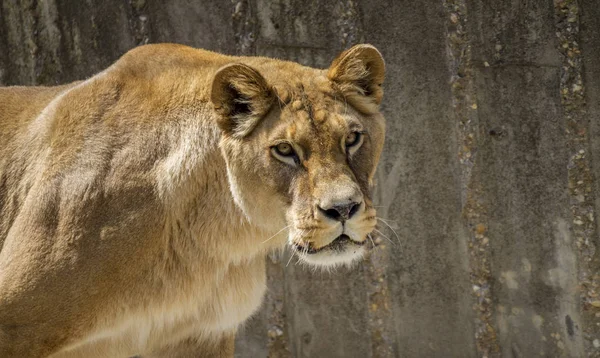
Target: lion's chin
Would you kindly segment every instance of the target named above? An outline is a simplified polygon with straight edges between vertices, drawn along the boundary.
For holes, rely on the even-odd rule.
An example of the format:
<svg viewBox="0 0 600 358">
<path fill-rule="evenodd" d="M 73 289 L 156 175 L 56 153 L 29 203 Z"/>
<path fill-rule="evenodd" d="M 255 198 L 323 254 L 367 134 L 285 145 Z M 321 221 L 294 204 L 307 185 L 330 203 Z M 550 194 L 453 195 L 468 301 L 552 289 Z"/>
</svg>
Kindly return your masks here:
<svg viewBox="0 0 600 358">
<path fill-rule="evenodd" d="M 300 261 L 310 265 L 326 268 L 331 268 L 339 266 L 351 266 L 362 259 L 366 251 L 364 247 L 364 242 L 359 242 L 349 239 L 349 237 L 345 235 L 341 235 L 328 245 L 319 249 L 303 249 L 302 247 L 296 246 L 293 248 L 300 259 Z"/>
</svg>

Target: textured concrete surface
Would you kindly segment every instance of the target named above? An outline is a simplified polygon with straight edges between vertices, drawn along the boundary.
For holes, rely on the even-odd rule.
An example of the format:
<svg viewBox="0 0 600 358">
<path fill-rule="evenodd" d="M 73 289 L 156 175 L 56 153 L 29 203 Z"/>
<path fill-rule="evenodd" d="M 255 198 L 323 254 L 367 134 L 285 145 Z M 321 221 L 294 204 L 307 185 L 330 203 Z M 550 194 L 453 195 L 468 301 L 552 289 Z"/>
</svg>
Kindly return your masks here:
<svg viewBox="0 0 600 358">
<path fill-rule="evenodd" d="M 390 0 L 331 1 L 271 0 L 213 1 L 103 0 L 0 0 L 0 85 L 64 83 L 89 76 L 105 68 L 131 47 L 150 42 L 176 42 L 232 54 L 263 55 L 288 59 L 324 68 L 339 51 L 358 42 L 369 42 L 379 47 L 387 61 L 386 97 L 383 106 L 388 122 L 386 149 L 379 169 L 377 195 L 381 225 L 375 248 L 358 268 L 330 273 L 313 272 L 289 260 L 288 254 L 273 254 L 268 260 L 269 290 L 262 310 L 245 325 L 238 338 L 236 357 L 600 357 L 600 240 L 598 234 L 600 178 L 600 11 L 597 0 L 511 1 L 461 0 L 394 1 Z"/>
<path fill-rule="evenodd" d="M 473 326 L 465 233 L 460 218 L 461 210 L 458 161 L 456 161 L 456 123 L 451 106 L 450 75 L 447 63 L 442 60 L 446 54 L 445 20 L 446 12 L 442 2 L 416 2 L 408 8 L 391 2 L 365 2 L 362 6 L 364 33 L 369 35 L 368 39 L 385 54 L 388 72 L 385 112 L 393 115 L 388 118 L 387 150 L 382 160 L 379 185 L 380 209 L 379 216 L 387 219 L 401 239 L 400 244 L 390 245 L 389 263 L 386 272 L 389 286 L 393 325 L 395 355 L 405 357 L 447 356 L 464 357 L 474 356 Z M 394 240 L 395 235 L 388 230 L 385 234 Z"/>
</svg>

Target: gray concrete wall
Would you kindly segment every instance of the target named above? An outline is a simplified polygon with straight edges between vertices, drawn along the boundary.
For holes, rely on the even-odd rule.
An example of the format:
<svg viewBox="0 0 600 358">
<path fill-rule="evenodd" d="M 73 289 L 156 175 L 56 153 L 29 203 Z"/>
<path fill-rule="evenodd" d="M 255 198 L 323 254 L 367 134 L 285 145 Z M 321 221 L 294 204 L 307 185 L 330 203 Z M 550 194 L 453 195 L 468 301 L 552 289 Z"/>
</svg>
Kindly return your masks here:
<svg viewBox="0 0 600 358">
<path fill-rule="evenodd" d="M 386 149 L 379 169 L 377 194 L 382 235 L 377 246 L 358 268 L 327 274 L 287 264 L 288 255 L 268 258 L 269 290 L 263 309 L 249 322 L 238 338 L 238 357 L 600 357 L 600 244 L 597 225 L 600 215 L 600 67 L 600 4 L 597 0 L 513 1 L 463 0 L 394 1 L 390 0 L 331 1 L 275 0 L 214 1 L 154 0 L 0 0 L 0 85 L 56 84 L 84 78 L 105 68 L 130 48 L 148 42 L 176 42 L 232 54 L 267 55 L 325 68 L 340 50 L 359 42 L 370 42 L 379 48 L 387 60 L 386 98 L 382 106 L 388 121 Z"/>
</svg>

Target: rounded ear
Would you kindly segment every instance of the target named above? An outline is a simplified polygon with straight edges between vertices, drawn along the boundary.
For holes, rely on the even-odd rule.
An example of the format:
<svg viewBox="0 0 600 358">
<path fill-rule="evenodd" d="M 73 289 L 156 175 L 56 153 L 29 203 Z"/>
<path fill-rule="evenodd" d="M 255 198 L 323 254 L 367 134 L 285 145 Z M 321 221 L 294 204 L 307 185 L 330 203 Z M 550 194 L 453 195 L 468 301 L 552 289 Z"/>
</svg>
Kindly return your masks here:
<svg viewBox="0 0 600 358">
<path fill-rule="evenodd" d="M 244 64 L 238 63 L 224 66 L 216 72 L 213 79 L 211 91 L 211 101 L 218 116 L 218 124 L 224 133 L 239 138 L 245 137 L 254 129 L 261 119 L 269 110 L 273 101 L 272 91 L 263 76 L 253 68 Z"/>
<path fill-rule="evenodd" d="M 355 106 L 360 110 L 368 113 L 377 111 L 383 97 L 383 92 L 382 85 L 384 81 L 385 73 L 385 64 L 382 55 L 374 46 L 367 44 L 360 44 L 354 46 L 340 54 L 332 63 L 328 71 L 328 77 L 332 82 L 336 83 L 341 91 L 347 98 Z"/>
</svg>

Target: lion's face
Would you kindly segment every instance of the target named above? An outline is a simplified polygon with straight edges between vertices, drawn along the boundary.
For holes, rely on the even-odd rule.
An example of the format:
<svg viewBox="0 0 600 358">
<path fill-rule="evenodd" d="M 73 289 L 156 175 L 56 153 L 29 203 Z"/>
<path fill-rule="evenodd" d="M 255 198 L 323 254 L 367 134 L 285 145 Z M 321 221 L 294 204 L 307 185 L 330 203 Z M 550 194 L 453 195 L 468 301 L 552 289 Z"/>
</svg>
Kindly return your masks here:
<svg viewBox="0 0 600 358">
<path fill-rule="evenodd" d="M 288 231 L 288 243 L 303 261 L 324 266 L 351 262 L 363 256 L 365 242 L 376 225 L 376 214 L 371 197 L 372 181 L 384 142 L 384 121 L 377 108 L 382 96 L 383 62 L 377 50 L 366 44 L 349 49 L 339 57 L 327 72 L 302 67 L 300 73 L 264 77 L 252 68 L 245 65 L 230 65 L 219 71 L 215 77 L 212 100 L 220 117 L 219 123 L 223 131 L 222 148 L 227 162 L 230 184 L 235 200 L 252 223 L 272 230 Z"/>
</svg>

